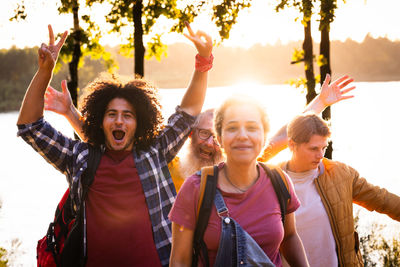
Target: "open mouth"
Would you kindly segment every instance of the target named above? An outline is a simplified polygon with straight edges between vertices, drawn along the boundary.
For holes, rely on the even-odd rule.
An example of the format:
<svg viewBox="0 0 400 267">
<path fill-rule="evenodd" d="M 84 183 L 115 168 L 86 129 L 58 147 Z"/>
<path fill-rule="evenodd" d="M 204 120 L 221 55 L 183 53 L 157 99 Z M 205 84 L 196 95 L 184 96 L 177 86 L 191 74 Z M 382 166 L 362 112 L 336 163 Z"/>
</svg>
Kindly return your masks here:
<svg viewBox="0 0 400 267">
<path fill-rule="evenodd" d="M 213 156 L 213 152 L 211 151 L 207 151 L 203 149 L 199 148 L 200 155 L 206 158 L 211 158 Z"/>
<path fill-rule="evenodd" d="M 112 132 L 114 139 L 119 141 L 123 139 L 125 135 L 125 132 L 121 130 L 115 130 Z"/>
</svg>

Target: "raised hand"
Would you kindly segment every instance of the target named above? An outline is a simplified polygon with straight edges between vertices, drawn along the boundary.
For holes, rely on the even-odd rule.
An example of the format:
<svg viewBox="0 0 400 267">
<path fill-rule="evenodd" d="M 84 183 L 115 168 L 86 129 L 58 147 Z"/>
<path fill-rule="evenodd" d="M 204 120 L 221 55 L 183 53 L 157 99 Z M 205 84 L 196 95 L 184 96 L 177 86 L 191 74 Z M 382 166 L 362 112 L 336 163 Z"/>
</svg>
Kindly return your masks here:
<svg viewBox="0 0 400 267">
<path fill-rule="evenodd" d="M 66 81 L 64 79 L 61 84 L 62 90 L 62 92 L 57 91 L 57 90 L 50 86 L 47 89 L 45 95 L 45 110 L 47 110 L 55 112 L 61 115 L 66 116 L 72 105 L 72 99 L 67 87 Z"/>
<path fill-rule="evenodd" d="M 329 106 L 338 102 L 342 100 L 348 99 L 354 97 L 353 95 L 346 95 L 346 94 L 356 88 L 354 87 L 356 86 L 347 87 L 347 84 L 348 85 L 354 81 L 353 79 L 346 75 L 329 84 L 331 76 L 328 73 L 325 78 L 324 82 L 321 88 L 321 92 L 319 96 L 318 97 L 325 107 Z"/>
<path fill-rule="evenodd" d="M 184 22 L 188 30 L 189 34 L 184 34 L 184 36 L 194 43 L 195 46 L 200 56 L 204 57 L 205 58 L 209 58 L 211 55 L 213 45 L 212 40 L 212 39 L 209 35 L 204 32 L 199 30 L 195 33 L 194 32 L 188 22 Z"/>
<path fill-rule="evenodd" d="M 68 31 L 65 31 L 61 37 L 61 38 L 55 45 L 55 40 L 53 30 L 51 26 L 52 25 L 48 25 L 49 37 L 49 44 L 47 45 L 43 43 L 42 42 L 41 46 L 38 51 L 39 61 L 39 68 L 51 70 L 53 69 L 57 60 L 60 51 L 63 45 L 64 44 L 68 34 Z"/>
</svg>

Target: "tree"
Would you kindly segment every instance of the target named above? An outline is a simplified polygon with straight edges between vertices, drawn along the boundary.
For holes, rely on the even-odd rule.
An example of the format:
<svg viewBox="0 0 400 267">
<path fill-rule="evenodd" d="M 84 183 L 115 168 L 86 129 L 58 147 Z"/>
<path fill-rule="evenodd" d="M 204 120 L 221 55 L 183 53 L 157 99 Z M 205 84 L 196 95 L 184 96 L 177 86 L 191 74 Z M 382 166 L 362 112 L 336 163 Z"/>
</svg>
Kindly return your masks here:
<svg viewBox="0 0 400 267">
<path fill-rule="evenodd" d="M 70 76 L 67 82 L 67 85 L 71 95 L 72 100 L 74 105 L 77 106 L 78 94 L 78 67 L 80 60 L 82 56 L 81 46 L 82 40 L 82 30 L 79 25 L 79 5 L 78 0 L 61 0 L 62 6 L 58 9 L 60 13 L 73 13 L 73 29 L 66 44 L 61 53 L 63 55 L 67 55 L 72 54 L 72 60 L 68 63 L 69 67 Z"/>
<path fill-rule="evenodd" d="M 216 25 L 219 29 L 219 33 L 222 40 L 229 38 L 229 34 L 232 27 L 237 21 L 238 16 L 240 11 L 251 6 L 251 0 L 224 0 L 217 5 L 213 5 L 213 12 L 212 19 Z"/>
<path fill-rule="evenodd" d="M 73 26 L 64 46 L 63 47 L 60 53 L 60 59 L 65 62 L 68 62 L 70 75 L 67 83 L 74 105 L 77 106 L 79 87 L 78 69 L 83 66 L 83 59 L 86 54 L 96 59 L 103 58 L 104 61 L 108 70 L 110 70 L 115 67 L 114 61 L 111 58 L 110 53 L 106 52 L 103 47 L 99 43 L 99 39 L 101 38 L 101 34 L 97 26 L 90 20 L 90 16 L 88 15 L 79 16 L 80 5 L 79 0 L 60 0 L 60 6 L 58 10 L 60 14 L 71 13 L 73 18 Z M 15 10 L 15 16 L 9 19 L 12 20 L 25 20 L 27 17 L 25 2 L 22 0 Z M 87 24 L 86 31 L 80 25 L 81 20 Z M 60 69 L 62 63 L 58 62 L 56 67 L 56 71 Z"/>
<path fill-rule="evenodd" d="M 304 82 L 307 89 L 306 99 L 308 104 L 316 95 L 315 86 L 316 82 L 313 65 L 314 58 L 313 49 L 313 41 L 311 33 L 311 21 L 313 5 L 313 0 L 304 0 L 300 1 L 296 0 L 281 0 L 281 2 L 276 6 L 275 10 L 278 12 L 286 7 L 293 7 L 299 10 L 302 15 L 301 23 L 303 24 L 304 30 L 304 35 L 303 48 L 302 52 L 296 51 L 295 52 L 292 63 L 293 64 L 304 62 L 305 75 L 306 79 Z"/>
<path fill-rule="evenodd" d="M 63 47 L 60 53 L 60 57 L 64 62 L 68 62 L 70 76 L 67 83 L 74 105 L 77 106 L 79 89 L 79 83 L 78 70 L 83 64 L 83 58 L 87 55 L 95 59 L 102 58 L 104 61 L 108 70 L 111 71 L 115 66 L 114 62 L 111 58 L 111 56 L 99 43 L 101 36 L 101 32 L 96 24 L 90 20 L 90 16 L 86 14 L 81 16 L 79 16 L 80 5 L 79 0 L 60 0 L 61 5 L 58 9 L 60 14 L 67 13 L 72 13 L 73 22 L 73 26 L 64 46 Z M 82 20 L 86 25 L 86 31 L 79 25 Z"/>
<path fill-rule="evenodd" d="M 188 5 L 183 9 L 177 9 L 177 0 L 151 0 L 147 1 L 139 0 L 107 0 L 111 7 L 111 9 L 106 17 L 106 21 L 112 25 L 112 32 L 121 33 L 125 28 L 130 32 L 126 44 L 122 45 L 122 52 L 126 55 L 132 55 L 133 50 L 134 62 L 134 73 L 139 76 L 144 76 L 144 62 L 146 50 L 143 40 L 143 37 L 150 34 L 153 27 L 157 20 L 162 16 L 168 19 L 179 19 L 178 23 L 169 30 L 181 32 L 184 28 L 184 21 L 191 22 L 196 15 L 196 7 L 192 4 Z M 166 46 L 162 44 L 160 35 L 155 35 L 147 45 L 150 50 L 148 58 L 155 56 L 159 59 L 159 55 L 166 52 Z M 91 6 L 96 3 L 104 3 L 106 0 L 86 0 L 87 4 Z"/>
<path fill-rule="evenodd" d="M 327 74 L 332 75 L 330 56 L 330 35 L 329 37 L 330 29 L 330 24 L 334 19 L 334 12 L 337 7 L 337 0 L 320 0 L 320 21 L 319 30 L 321 33 L 320 50 L 319 63 L 320 67 L 321 87 L 323 82 L 323 81 Z M 325 153 L 325 157 L 332 159 L 333 146 L 332 148 L 332 141 L 330 141 Z M 324 110 L 322 115 L 323 119 L 327 120 L 331 120 L 331 108 L 329 107 Z"/>
</svg>

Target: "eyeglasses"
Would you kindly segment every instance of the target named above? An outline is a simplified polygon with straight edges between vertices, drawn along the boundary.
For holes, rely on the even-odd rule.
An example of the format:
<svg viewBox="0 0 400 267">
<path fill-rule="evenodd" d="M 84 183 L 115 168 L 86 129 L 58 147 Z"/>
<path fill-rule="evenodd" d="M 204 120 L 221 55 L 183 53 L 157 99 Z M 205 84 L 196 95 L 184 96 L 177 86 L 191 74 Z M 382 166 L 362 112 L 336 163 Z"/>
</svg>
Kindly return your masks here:
<svg viewBox="0 0 400 267">
<path fill-rule="evenodd" d="M 214 141 L 215 141 L 215 137 L 216 138 L 214 134 L 210 131 L 206 129 L 199 129 L 198 127 L 197 131 L 198 137 L 202 140 L 207 140 L 212 136 Z"/>
</svg>

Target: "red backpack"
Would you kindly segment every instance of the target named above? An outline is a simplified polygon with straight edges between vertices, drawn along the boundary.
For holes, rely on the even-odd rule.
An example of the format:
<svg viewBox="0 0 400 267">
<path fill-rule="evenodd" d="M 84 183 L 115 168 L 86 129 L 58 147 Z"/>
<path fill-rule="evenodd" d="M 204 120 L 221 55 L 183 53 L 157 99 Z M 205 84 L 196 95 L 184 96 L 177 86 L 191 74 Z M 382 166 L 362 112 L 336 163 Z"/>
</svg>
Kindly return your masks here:
<svg viewBox="0 0 400 267">
<path fill-rule="evenodd" d="M 88 165 L 81 178 L 83 189 L 81 204 L 79 208 L 75 213 L 73 210 L 73 205 L 68 188 L 56 208 L 54 221 L 50 223 L 46 235 L 38 241 L 37 248 L 37 267 L 81 266 L 84 266 L 86 259 L 83 250 L 83 211 L 82 206 L 86 198 L 89 187 L 93 181 L 95 173 L 100 162 L 102 154 L 100 148 L 95 148 L 89 145 L 89 156 Z"/>
</svg>

